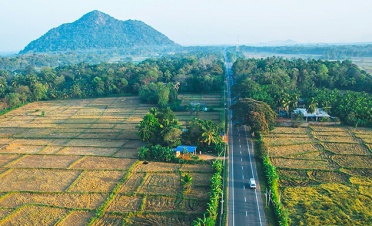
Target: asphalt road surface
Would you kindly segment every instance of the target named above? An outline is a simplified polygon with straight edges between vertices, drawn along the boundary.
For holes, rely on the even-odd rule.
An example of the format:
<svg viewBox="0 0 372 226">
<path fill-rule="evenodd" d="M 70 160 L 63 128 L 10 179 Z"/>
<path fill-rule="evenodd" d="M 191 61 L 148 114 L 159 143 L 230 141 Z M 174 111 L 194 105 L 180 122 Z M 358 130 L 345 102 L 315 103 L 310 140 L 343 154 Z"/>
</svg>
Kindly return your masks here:
<svg viewBox="0 0 372 226">
<path fill-rule="evenodd" d="M 228 226 L 242 226 L 253 225 L 266 226 L 267 224 L 264 212 L 259 183 L 253 151 L 253 147 L 248 138 L 248 134 L 244 126 L 237 127 L 233 126 L 232 117 L 232 111 L 228 109 L 229 129 L 228 133 L 229 141 L 229 168 L 228 187 L 229 191 L 228 204 Z M 231 68 L 231 63 L 226 63 L 227 79 L 227 107 L 229 108 L 232 102 L 231 98 L 231 87 L 233 83 Z M 249 188 L 249 178 L 254 178 L 256 182 L 256 189 Z"/>
</svg>

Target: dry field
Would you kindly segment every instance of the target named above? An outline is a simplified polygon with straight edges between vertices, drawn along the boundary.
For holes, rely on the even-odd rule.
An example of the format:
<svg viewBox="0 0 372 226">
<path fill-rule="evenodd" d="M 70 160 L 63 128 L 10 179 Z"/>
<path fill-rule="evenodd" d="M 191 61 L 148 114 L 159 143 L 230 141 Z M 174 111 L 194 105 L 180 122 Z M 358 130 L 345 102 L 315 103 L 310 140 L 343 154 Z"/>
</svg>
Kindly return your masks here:
<svg viewBox="0 0 372 226">
<path fill-rule="evenodd" d="M 190 111 L 184 112 L 175 112 L 176 117 L 178 118 L 180 123 L 183 125 L 187 125 L 187 123 L 195 118 L 195 117 L 200 118 L 206 120 L 211 120 L 218 124 L 220 124 L 220 117 L 222 111 L 224 110 L 223 105 L 223 97 L 219 94 L 181 94 L 183 95 L 179 95 L 179 99 L 183 100 L 182 101 L 182 105 L 188 105 L 192 102 L 200 103 L 206 105 L 210 110 L 211 106 L 216 111 L 210 112 L 205 112 L 201 111 L 197 113 L 193 112 L 192 114 Z"/>
<path fill-rule="evenodd" d="M 281 191 L 281 200 L 289 214 L 290 225 L 369 225 L 372 221 L 372 195 L 372 129 L 359 129 L 336 126 L 313 126 L 308 128 L 291 128 L 281 127 L 277 128 L 264 138 L 271 161 L 278 171 Z M 304 141 L 301 145 L 300 141 Z"/>
<path fill-rule="evenodd" d="M 116 97 L 116 98 L 52 101 L 33 103 L 8 113 L 0 117 L 0 225 L 85 225 L 89 223 L 93 225 L 190 225 L 192 221 L 203 214 L 207 208 L 209 185 L 209 181 L 213 173 L 210 165 L 190 165 L 159 163 L 150 162 L 147 164 L 137 161 L 137 150 L 143 144 L 138 140 L 135 127 L 152 106 L 140 104 L 137 97 Z M 180 175 L 184 172 L 189 172 L 194 178 L 191 191 L 187 194 L 183 194 Z M 217 105 L 221 97 L 209 96 L 197 96 L 196 99 L 201 99 L 209 104 Z M 219 120 L 219 113 L 199 113 L 214 120 Z"/>
</svg>

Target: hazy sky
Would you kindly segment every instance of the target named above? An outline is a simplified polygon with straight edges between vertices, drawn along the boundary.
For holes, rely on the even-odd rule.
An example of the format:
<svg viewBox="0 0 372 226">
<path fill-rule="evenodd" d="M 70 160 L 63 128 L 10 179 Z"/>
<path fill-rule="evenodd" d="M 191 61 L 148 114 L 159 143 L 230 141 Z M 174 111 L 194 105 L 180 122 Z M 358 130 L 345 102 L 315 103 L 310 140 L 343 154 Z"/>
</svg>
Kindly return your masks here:
<svg viewBox="0 0 372 226">
<path fill-rule="evenodd" d="M 0 0 L 0 51 L 18 51 L 24 48 L 29 42 L 38 38 L 50 29 L 65 23 L 73 22 L 92 10 L 99 10 L 121 20 L 134 19 L 141 20 L 163 33 L 176 42 L 182 45 L 199 45 L 236 44 L 239 36 L 239 44 L 251 44 L 270 41 L 291 39 L 303 43 L 324 42 L 328 43 L 353 42 L 372 42 L 372 0 Z"/>
</svg>

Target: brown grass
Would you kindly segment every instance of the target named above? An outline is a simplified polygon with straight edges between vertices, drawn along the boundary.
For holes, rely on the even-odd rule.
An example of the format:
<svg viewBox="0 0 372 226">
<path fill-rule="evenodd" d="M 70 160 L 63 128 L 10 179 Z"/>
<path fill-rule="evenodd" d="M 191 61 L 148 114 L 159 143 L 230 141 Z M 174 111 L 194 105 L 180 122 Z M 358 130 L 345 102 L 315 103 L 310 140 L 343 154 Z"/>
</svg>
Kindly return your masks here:
<svg viewBox="0 0 372 226">
<path fill-rule="evenodd" d="M 340 155 L 336 155 L 332 157 L 333 161 L 334 161 L 342 167 L 351 168 L 368 168 L 372 169 L 372 156 L 366 156 Z"/>
<path fill-rule="evenodd" d="M 72 211 L 74 212 L 70 212 L 63 221 L 58 224 L 58 226 L 75 226 L 86 225 L 89 220 L 94 216 L 94 212 Z"/>
<path fill-rule="evenodd" d="M 1 153 L 11 153 L 28 154 L 35 154 L 42 150 L 45 146 L 32 146 L 19 144 L 13 141 L 13 142 L 8 145 L 7 145 L 0 150 Z"/>
<path fill-rule="evenodd" d="M 87 156 L 73 164 L 70 168 L 75 169 L 97 169 L 116 170 L 114 169 L 126 170 L 137 160 L 133 159 L 115 158 L 103 157 L 99 157 Z"/>
<path fill-rule="evenodd" d="M 109 212 L 124 212 L 139 211 L 142 201 L 142 197 L 138 196 L 133 196 L 135 197 L 122 195 L 119 194 L 113 201 L 109 206 L 107 210 Z"/>
<path fill-rule="evenodd" d="M 14 154 L 0 154 L 0 166 L 2 167 L 7 164 L 20 157 L 20 155 Z"/>
<path fill-rule="evenodd" d="M 318 169 L 329 170 L 333 169 L 328 163 L 326 160 L 320 161 L 307 160 L 297 159 L 277 158 L 271 158 L 272 163 L 277 167 L 282 168 L 302 169 Z"/>
<path fill-rule="evenodd" d="M 371 154 L 366 147 L 359 144 L 351 144 L 329 143 L 324 143 L 324 147 L 334 153 L 339 154 L 350 154 L 367 155 Z"/>
<path fill-rule="evenodd" d="M 321 145 L 313 144 L 304 144 L 300 145 L 296 145 L 280 146 L 275 146 L 269 147 L 269 156 L 278 157 L 280 156 L 285 157 L 290 156 L 297 155 L 301 153 L 304 153 L 318 151 L 322 149 L 320 146 Z"/>
<path fill-rule="evenodd" d="M 58 193 L 47 193 L 43 194 L 35 193 L 37 194 L 27 193 L 13 193 L 6 196 L 0 200 L 0 206 L 7 208 L 15 208 L 23 206 L 23 205 L 32 204 L 46 205 L 58 207 L 76 209 L 76 208 L 89 209 L 93 210 L 99 207 L 107 197 L 107 195 L 101 194 L 80 194 Z"/>
<path fill-rule="evenodd" d="M 138 191 L 139 193 L 152 194 L 164 194 L 173 195 L 177 194 L 182 191 L 180 180 L 180 176 L 179 173 L 167 173 L 169 174 L 161 173 L 151 173 L 149 174 L 148 174 Z"/>
<path fill-rule="evenodd" d="M 34 206 L 26 206 L 19 209 L 12 215 L 4 220 L 0 222 L 3 225 L 21 226 L 28 225 L 52 225 L 56 224 L 59 220 L 68 214 L 68 210 L 64 209 L 46 207 Z"/>
<path fill-rule="evenodd" d="M 68 190 L 71 192 L 110 192 L 115 186 L 118 182 L 123 176 L 125 172 L 117 171 L 85 171 L 81 177 L 79 177 L 78 181 Z"/>
<path fill-rule="evenodd" d="M 151 195 L 146 197 L 145 210 L 146 211 L 156 212 L 173 211 L 197 212 L 201 212 L 206 208 L 206 204 L 204 200 L 190 199 L 177 199 L 176 197 L 158 196 L 151 196 Z"/>
<path fill-rule="evenodd" d="M 3 173 L 6 174 L 1 177 L 2 183 L 0 183 L 0 191 L 33 191 L 56 192 L 61 192 L 71 184 L 79 174 L 79 171 L 63 170 L 34 169 L 13 169 Z"/>
<path fill-rule="evenodd" d="M 26 155 L 21 158 L 14 163 L 8 164 L 7 167 L 12 168 L 66 168 L 73 162 L 80 158 L 79 156 L 65 156 L 43 155 Z"/>
<path fill-rule="evenodd" d="M 141 184 L 144 177 L 145 177 L 146 173 L 132 173 L 129 178 L 125 181 L 121 188 L 120 187 L 119 193 L 131 193 L 136 192 L 138 188 Z"/>
<path fill-rule="evenodd" d="M 134 172 L 174 172 L 180 169 L 182 165 L 180 164 L 169 163 L 153 162 L 147 162 L 147 164 L 141 164 L 144 162 L 142 162 L 135 167 Z"/>
<path fill-rule="evenodd" d="M 109 148 L 91 147 L 69 147 L 67 146 L 59 151 L 58 154 L 69 155 L 89 155 L 106 156 L 110 156 L 116 152 L 117 150 L 117 148 Z"/>
<path fill-rule="evenodd" d="M 128 223 L 126 224 L 128 225 L 139 226 L 160 225 L 168 225 L 187 226 L 192 225 L 192 221 L 195 219 L 197 215 L 179 214 L 173 214 L 165 215 L 161 213 L 158 214 L 154 213 L 145 213 L 147 214 L 142 214 L 134 215 L 130 218 Z"/>
</svg>

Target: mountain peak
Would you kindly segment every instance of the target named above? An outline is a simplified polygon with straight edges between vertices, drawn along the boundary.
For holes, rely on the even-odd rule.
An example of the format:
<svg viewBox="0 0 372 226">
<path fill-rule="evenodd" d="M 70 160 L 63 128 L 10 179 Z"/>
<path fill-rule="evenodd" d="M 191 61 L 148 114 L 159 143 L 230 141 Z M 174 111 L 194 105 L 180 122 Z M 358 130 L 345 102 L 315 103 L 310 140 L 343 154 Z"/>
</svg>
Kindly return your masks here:
<svg viewBox="0 0 372 226">
<path fill-rule="evenodd" d="M 100 24 L 102 25 L 106 24 L 106 21 L 114 19 L 113 17 L 109 16 L 109 15 L 97 10 L 94 10 L 82 16 L 79 20 L 84 21 L 94 21 L 95 24 L 100 25 Z"/>
<path fill-rule="evenodd" d="M 63 24 L 56 28 L 50 30 L 38 39 L 33 41 L 26 46 L 20 53 L 54 52 L 57 51 L 95 50 L 103 49 L 118 48 L 149 46 L 174 46 L 176 44 L 163 34 L 141 21 L 133 20 L 122 21 L 117 19 L 97 10 L 94 10 L 84 15 L 79 19 L 71 23 Z"/>
</svg>

